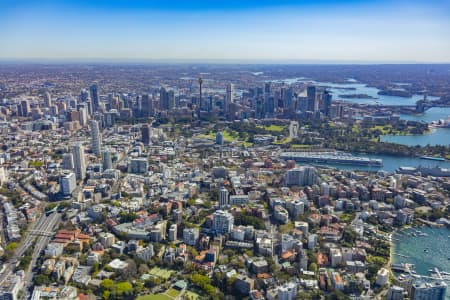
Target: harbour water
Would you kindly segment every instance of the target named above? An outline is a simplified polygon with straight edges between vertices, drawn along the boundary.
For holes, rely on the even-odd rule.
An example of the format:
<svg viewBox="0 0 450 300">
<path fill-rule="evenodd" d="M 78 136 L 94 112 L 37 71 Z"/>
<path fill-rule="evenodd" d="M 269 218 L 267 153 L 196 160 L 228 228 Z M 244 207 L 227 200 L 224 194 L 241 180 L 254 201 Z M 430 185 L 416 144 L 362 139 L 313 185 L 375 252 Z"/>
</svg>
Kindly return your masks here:
<svg viewBox="0 0 450 300">
<path fill-rule="evenodd" d="M 443 145 L 448 146 L 450 143 L 450 128 L 435 128 L 432 132 L 427 134 L 421 135 L 387 135 L 381 136 L 381 141 L 402 144 L 410 146 L 414 146 L 418 145 L 422 146 L 431 145 Z M 440 120 L 447 120 L 450 116 L 450 107 L 446 107 L 442 108 L 435 107 L 428 110 L 423 114 L 415 115 L 400 115 L 401 119 L 416 121 L 426 122 L 427 123 L 436 122 Z"/>
<path fill-rule="evenodd" d="M 366 104 L 395 105 L 415 105 L 417 101 L 423 99 L 423 95 L 414 95 L 411 97 L 404 97 L 385 95 L 378 95 L 379 89 L 374 87 L 370 87 L 363 83 L 359 83 L 352 81 L 340 84 L 328 82 L 321 82 L 310 80 L 306 80 L 303 78 L 298 78 L 294 79 L 287 79 L 282 81 L 289 83 L 296 82 L 309 82 L 312 84 L 323 87 L 327 87 L 333 96 L 333 100 L 343 100 L 356 103 Z M 372 99 L 360 98 L 343 98 L 338 95 L 366 95 L 372 97 Z M 428 100 L 433 100 L 438 99 L 438 97 L 428 96 Z"/>
<path fill-rule="evenodd" d="M 450 107 L 435 107 L 428 109 L 425 113 L 421 114 L 411 115 L 401 114 L 400 117 L 401 119 L 413 121 L 418 121 L 423 122 L 430 123 L 434 121 L 445 120 L 449 118 L 450 116 Z"/>
<path fill-rule="evenodd" d="M 423 227 L 419 228 L 409 228 L 398 232 L 393 235 L 393 249 L 391 251 L 401 255 L 393 255 L 393 263 L 408 263 L 416 265 L 414 269 L 418 275 L 430 276 L 430 272 L 427 270 L 437 268 L 441 271 L 450 272 L 450 230 L 445 228 L 438 228 Z M 450 299 L 450 287 L 447 289 L 447 295 L 446 299 Z M 445 282 L 450 286 L 450 282 Z"/>
<path fill-rule="evenodd" d="M 431 133 L 420 135 L 384 135 L 380 137 L 381 142 L 386 142 L 406 145 L 409 146 L 425 146 L 429 145 L 433 146 L 438 145 L 446 146 L 450 145 L 450 128 L 434 128 Z"/>
</svg>

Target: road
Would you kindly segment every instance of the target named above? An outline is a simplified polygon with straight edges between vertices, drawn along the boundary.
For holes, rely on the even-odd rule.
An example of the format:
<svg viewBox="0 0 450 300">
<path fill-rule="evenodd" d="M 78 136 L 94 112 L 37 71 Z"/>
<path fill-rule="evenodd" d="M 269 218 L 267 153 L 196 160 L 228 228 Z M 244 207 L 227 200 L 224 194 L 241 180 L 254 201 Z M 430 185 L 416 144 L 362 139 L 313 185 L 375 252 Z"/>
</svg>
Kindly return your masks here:
<svg viewBox="0 0 450 300">
<path fill-rule="evenodd" d="M 32 256 L 32 261 L 30 264 L 30 268 L 27 270 L 25 278 L 26 282 L 25 284 L 28 288 L 32 281 L 32 275 L 31 271 L 40 253 L 45 247 L 50 240 L 50 236 L 38 236 L 30 232 L 34 230 L 41 231 L 49 232 L 53 232 L 58 225 L 61 219 L 61 214 L 56 212 L 48 216 L 46 216 L 44 212 L 37 221 L 33 224 L 16 249 L 14 254 L 4 265 L 4 267 L 0 273 L 0 287 L 7 277 L 7 276 L 13 273 L 20 258 L 29 248 L 33 246 L 35 240 L 37 239 Z"/>
<path fill-rule="evenodd" d="M 3 210 L 3 206 L 4 205 L 0 204 L 0 245 L 5 251 L 6 243 L 6 238 L 5 234 L 6 230 L 6 225 L 4 221 L 5 218 Z M 5 202 L 3 201 L 7 201 L 7 198 L 1 195 L 0 196 L 0 201 Z"/>
<path fill-rule="evenodd" d="M 25 277 L 24 284 L 25 290 L 27 290 L 32 286 L 33 280 L 33 269 L 35 266 L 37 260 L 42 252 L 50 241 L 53 236 L 45 235 L 40 235 L 38 237 L 33 250 L 32 259 L 28 268 L 25 273 Z M 46 222 L 44 222 L 43 229 L 39 229 L 49 233 L 54 231 L 58 226 L 61 220 L 61 214 L 56 212 L 46 218 Z"/>
</svg>

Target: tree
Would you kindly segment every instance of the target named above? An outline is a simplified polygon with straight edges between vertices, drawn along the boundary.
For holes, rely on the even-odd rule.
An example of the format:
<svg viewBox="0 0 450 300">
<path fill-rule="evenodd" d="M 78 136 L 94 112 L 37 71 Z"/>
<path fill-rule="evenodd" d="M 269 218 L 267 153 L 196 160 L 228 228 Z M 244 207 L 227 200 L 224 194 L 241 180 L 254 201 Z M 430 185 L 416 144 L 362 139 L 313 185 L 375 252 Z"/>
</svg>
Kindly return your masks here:
<svg viewBox="0 0 450 300">
<path fill-rule="evenodd" d="M 133 288 L 131 284 L 129 282 L 125 281 L 124 282 L 120 282 L 115 286 L 114 291 L 116 295 L 120 296 L 125 295 L 129 295 L 133 293 Z"/>
<path fill-rule="evenodd" d="M 148 266 L 145 264 L 140 264 L 138 270 L 140 275 L 147 273 L 149 270 Z"/>
<path fill-rule="evenodd" d="M 125 268 L 119 271 L 118 272 L 119 278 L 121 278 L 123 280 L 130 278 L 134 278 L 137 274 L 137 267 L 135 262 L 131 259 L 130 259 L 126 261 L 128 264 L 129 265 Z"/>
<path fill-rule="evenodd" d="M 111 290 L 114 285 L 114 281 L 110 279 L 104 279 L 100 284 L 100 288 L 102 288 L 104 290 Z"/>
<path fill-rule="evenodd" d="M 15 242 L 13 242 L 9 243 L 6 247 L 6 251 L 14 251 L 18 246 L 19 245 Z"/>
<path fill-rule="evenodd" d="M 316 273 L 318 269 L 318 267 L 316 263 L 311 263 L 309 267 L 309 270 L 314 272 Z"/>
<path fill-rule="evenodd" d="M 104 291 L 103 291 L 102 295 L 102 299 L 108 300 L 110 297 L 110 293 L 111 295 L 110 291 L 106 290 Z"/>
<path fill-rule="evenodd" d="M 51 282 L 48 276 L 47 276 L 43 274 L 40 274 L 36 276 L 35 275 L 33 280 L 35 285 L 37 286 L 41 286 L 50 284 Z"/>
</svg>

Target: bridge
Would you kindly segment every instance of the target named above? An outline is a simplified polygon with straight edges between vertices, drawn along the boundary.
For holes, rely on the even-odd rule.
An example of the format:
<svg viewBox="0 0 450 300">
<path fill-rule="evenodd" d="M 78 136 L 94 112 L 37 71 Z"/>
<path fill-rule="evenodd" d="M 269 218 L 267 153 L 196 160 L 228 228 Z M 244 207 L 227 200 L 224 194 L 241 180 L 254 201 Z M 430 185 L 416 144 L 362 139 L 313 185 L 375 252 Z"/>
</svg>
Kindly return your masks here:
<svg viewBox="0 0 450 300">
<path fill-rule="evenodd" d="M 46 236 L 50 237 L 54 235 L 55 233 L 55 232 L 39 230 L 30 230 L 27 232 L 31 235 L 42 236 Z"/>
</svg>

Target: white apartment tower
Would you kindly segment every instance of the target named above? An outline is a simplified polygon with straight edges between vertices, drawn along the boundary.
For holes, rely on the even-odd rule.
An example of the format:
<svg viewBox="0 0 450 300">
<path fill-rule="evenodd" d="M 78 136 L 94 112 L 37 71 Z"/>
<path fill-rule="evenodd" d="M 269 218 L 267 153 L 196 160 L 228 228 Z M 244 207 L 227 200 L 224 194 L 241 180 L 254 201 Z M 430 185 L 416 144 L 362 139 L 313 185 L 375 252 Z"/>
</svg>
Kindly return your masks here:
<svg viewBox="0 0 450 300">
<path fill-rule="evenodd" d="M 101 153 L 101 137 L 99 129 L 98 122 L 95 120 L 91 120 L 90 124 L 91 128 L 92 142 L 92 152 L 97 155 L 100 155 Z"/>
</svg>

